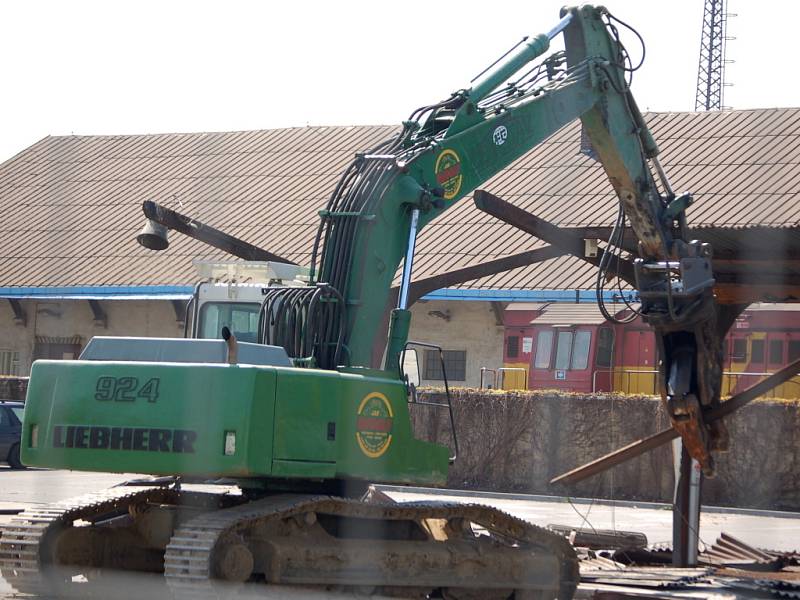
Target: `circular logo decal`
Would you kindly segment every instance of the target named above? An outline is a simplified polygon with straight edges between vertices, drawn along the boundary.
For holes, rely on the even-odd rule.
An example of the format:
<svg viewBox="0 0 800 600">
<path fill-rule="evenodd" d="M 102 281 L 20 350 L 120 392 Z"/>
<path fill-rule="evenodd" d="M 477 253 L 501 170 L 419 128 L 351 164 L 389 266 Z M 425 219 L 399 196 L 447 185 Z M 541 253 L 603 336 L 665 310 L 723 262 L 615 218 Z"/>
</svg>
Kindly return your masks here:
<svg viewBox="0 0 800 600">
<path fill-rule="evenodd" d="M 386 396 L 378 392 L 370 392 L 361 402 L 358 409 L 356 428 L 356 438 L 360 448 L 369 458 L 378 458 L 386 452 L 392 440 L 393 414 L 390 404 Z"/>
<path fill-rule="evenodd" d="M 445 149 L 439 156 L 436 161 L 434 169 L 437 183 L 444 188 L 444 199 L 450 200 L 456 197 L 461 188 L 463 177 L 461 173 L 461 161 L 457 153 L 450 149 Z"/>
<path fill-rule="evenodd" d="M 506 127 L 501 125 L 496 127 L 493 133 L 493 140 L 495 145 L 499 146 L 505 143 L 508 136 L 508 131 Z"/>
</svg>

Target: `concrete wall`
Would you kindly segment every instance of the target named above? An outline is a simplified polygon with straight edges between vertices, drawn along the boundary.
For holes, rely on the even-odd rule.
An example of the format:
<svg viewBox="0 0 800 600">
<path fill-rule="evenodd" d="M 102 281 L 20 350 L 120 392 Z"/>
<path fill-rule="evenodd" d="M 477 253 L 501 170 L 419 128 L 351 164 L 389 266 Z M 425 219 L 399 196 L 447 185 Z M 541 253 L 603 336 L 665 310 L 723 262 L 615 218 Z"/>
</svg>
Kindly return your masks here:
<svg viewBox="0 0 800 600">
<path fill-rule="evenodd" d="M 412 320 L 409 339 L 438 344 L 445 350 L 466 350 L 466 381 L 455 381 L 454 385 L 479 388 L 481 367 L 496 369 L 502 367 L 503 355 L 504 329 L 502 325 L 497 325 L 491 302 L 465 301 L 419 301 L 412 306 Z M 423 378 L 422 385 L 441 385 L 441 381 L 428 381 Z M 420 366 L 423 377 L 422 364 L 422 352 L 420 351 Z"/>
<path fill-rule="evenodd" d="M 475 390 L 454 390 L 454 400 L 460 455 L 450 474 L 448 486 L 456 488 L 671 502 L 674 479 L 671 444 L 666 445 L 599 475 L 569 487 L 549 485 L 550 479 L 638 439 L 668 427 L 668 420 L 659 400 L 651 397 L 600 395 L 580 396 L 549 391 L 492 393 Z M 757 400 L 727 419 L 731 440 L 730 452 L 717 455 L 717 476 L 704 482 L 702 500 L 704 504 L 791 510 L 800 510 L 800 401 Z M 419 406 L 412 408 L 414 427 L 419 437 L 448 445 L 452 443 L 448 418 L 445 411 Z"/>
<path fill-rule="evenodd" d="M 172 305 L 169 301 L 130 301 L 126 300 L 104 301 L 99 302 L 107 316 L 107 327 L 96 324 L 88 302 L 84 300 L 46 301 L 21 301 L 27 316 L 27 324 L 23 326 L 14 322 L 13 313 L 7 301 L 3 300 L 0 304 L 0 350 L 15 350 L 19 352 L 19 375 L 28 375 L 37 336 L 66 338 L 80 336 L 83 344 L 96 335 L 146 336 L 169 337 L 183 336 L 182 324 L 178 324 Z"/>
</svg>

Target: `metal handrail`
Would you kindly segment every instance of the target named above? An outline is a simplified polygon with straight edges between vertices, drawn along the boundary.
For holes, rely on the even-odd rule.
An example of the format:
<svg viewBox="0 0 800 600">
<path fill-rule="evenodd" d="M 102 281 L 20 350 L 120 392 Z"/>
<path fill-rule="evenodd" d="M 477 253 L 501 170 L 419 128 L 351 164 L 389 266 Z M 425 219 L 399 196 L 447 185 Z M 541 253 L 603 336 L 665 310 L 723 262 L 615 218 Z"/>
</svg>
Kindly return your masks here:
<svg viewBox="0 0 800 600">
<path fill-rule="evenodd" d="M 654 379 L 654 388 L 653 393 L 656 393 L 655 387 L 656 385 L 658 370 L 629 369 L 598 369 L 593 372 L 592 377 L 592 393 L 597 392 L 597 375 L 600 373 L 607 373 L 611 375 L 613 388 L 613 381 L 616 374 L 628 376 L 628 387 L 630 387 L 630 376 L 638 374 L 653 374 L 657 376 Z M 729 383 L 728 386 L 729 391 L 738 384 L 738 379 L 742 376 L 765 377 L 774 374 L 770 372 L 745 372 L 723 371 L 722 375 L 732 379 L 737 378 L 736 383 Z M 800 387 L 800 381 L 795 381 L 789 380 L 782 385 L 792 384 Z M 771 391 L 774 397 L 774 390 Z"/>
<path fill-rule="evenodd" d="M 739 383 L 740 376 L 763 377 L 773 375 L 773 372 L 750 372 L 744 371 L 740 372 L 728 371 L 723 372 L 723 376 L 729 376 L 732 380 L 735 376 L 735 381 L 729 382 L 727 387 L 728 393 L 732 393 L 732 391 Z M 790 385 L 800 386 L 800 381 L 794 381 L 791 378 L 780 385 Z M 769 392 L 769 396 L 775 398 L 775 388 L 772 388 Z"/>
<path fill-rule="evenodd" d="M 616 374 L 624 375 L 628 375 L 628 383 L 630 388 L 630 375 L 634 374 L 652 374 L 657 375 L 659 370 L 650 370 L 628 369 L 621 370 L 611 369 L 596 369 L 592 375 L 592 393 L 597 393 L 597 375 L 600 373 L 607 373 L 611 375 L 612 389 L 613 387 L 613 381 Z M 654 377 L 653 390 L 654 395 L 656 392 L 655 388 L 656 386 L 656 377 Z"/>
<path fill-rule="evenodd" d="M 412 346 L 419 346 L 438 350 L 444 383 L 447 402 L 445 403 L 436 402 L 418 401 L 415 393 L 413 396 L 413 403 L 418 405 L 439 407 L 448 409 L 453 441 L 453 452 L 449 458 L 450 464 L 453 464 L 457 458 L 459 453 L 457 434 L 449 386 L 443 354 L 443 350 L 441 346 L 425 342 L 414 341 L 408 340 L 404 346 L 402 351 L 398 357 L 398 368 L 401 378 L 404 378 L 402 368 L 404 362 L 405 352 Z"/>
<path fill-rule="evenodd" d="M 487 371 L 493 373 L 493 386 L 495 390 L 497 387 L 497 370 L 485 367 L 480 367 L 480 378 L 479 389 L 484 389 L 484 376 Z"/>
<path fill-rule="evenodd" d="M 520 371 L 524 373 L 524 387 L 519 389 L 528 389 L 528 378 L 529 374 L 528 369 L 521 367 L 500 367 L 496 369 L 485 367 L 480 367 L 480 381 L 479 388 L 484 390 L 485 374 L 489 372 L 493 373 L 493 388 L 485 388 L 488 389 L 505 389 L 504 386 L 505 373 L 511 371 L 518 372 Z"/>
<path fill-rule="evenodd" d="M 528 389 L 528 369 L 521 367 L 502 367 L 496 370 L 500 377 L 500 381 L 499 388 L 504 390 L 504 377 L 506 372 L 515 371 L 522 371 L 524 374 L 524 387 L 521 389 Z"/>
</svg>

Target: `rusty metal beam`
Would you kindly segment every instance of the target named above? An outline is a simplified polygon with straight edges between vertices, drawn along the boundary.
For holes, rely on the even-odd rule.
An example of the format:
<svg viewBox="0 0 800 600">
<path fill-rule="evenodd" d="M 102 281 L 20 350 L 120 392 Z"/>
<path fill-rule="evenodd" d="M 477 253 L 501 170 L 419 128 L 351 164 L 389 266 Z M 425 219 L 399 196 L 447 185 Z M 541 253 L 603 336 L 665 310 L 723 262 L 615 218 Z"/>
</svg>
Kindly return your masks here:
<svg viewBox="0 0 800 600">
<path fill-rule="evenodd" d="M 108 318 L 107 314 L 102 306 L 98 300 L 93 299 L 89 299 L 88 303 L 92 312 L 95 325 L 107 328 L 108 324 Z"/>
<path fill-rule="evenodd" d="M 253 261 L 270 261 L 295 265 L 296 263 L 263 249 L 192 218 L 167 208 L 152 201 L 145 201 L 142 206 L 143 212 L 147 218 L 171 229 L 243 259 Z"/>
<path fill-rule="evenodd" d="M 476 190 L 474 194 L 474 201 L 477 208 L 527 233 L 545 241 L 568 254 L 599 267 L 603 254 L 603 250 L 598 248 L 597 257 L 588 257 L 584 255 L 584 240 L 583 236 L 556 226 L 534 215 L 515 206 L 484 190 Z M 612 260 L 610 264 L 608 270 L 632 285 L 635 280 L 633 262 L 626 260 Z"/>
<path fill-rule="evenodd" d="M 412 282 L 409 293 L 409 304 L 415 302 L 425 295 L 437 290 L 480 278 L 492 275 L 564 255 L 564 251 L 553 246 L 546 246 L 540 248 L 485 262 Z M 392 288 L 393 295 L 397 294 L 397 288 Z"/>
<path fill-rule="evenodd" d="M 795 303 L 800 302 L 800 280 L 796 285 L 786 286 L 747 285 L 735 284 L 717 284 L 714 288 L 716 299 L 718 305 L 751 304 L 757 302 L 776 302 Z"/>
<path fill-rule="evenodd" d="M 508 303 L 498 302 L 494 301 L 490 303 L 490 304 L 495 320 L 495 324 L 498 326 L 504 326 L 504 313 L 505 309 L 508 305 Z"/>
<path fill-rule="evenodd" d="M 412 282 L 409 289 L 409 307 L 425 295 L 434 291 L 483 277 L 492 275 L 564 255 L 566 252 L 553 246 L 544 247 L 485 262 Z M 375 337 L 376 341 L 373 347 L 373 364 L 379 364 L 385 345 L 385 336 L 388 332 L 389 314 L 392 308 L 396 306 L 399 288 L 395 286 L 390 291 L 381 326 L 383 331 Z"/>
<path fill-rule="evenodd" d="M 647 437 L 636 441 L 582 466 L 554 478 L 549 483 L 573 484 L 600 473 L 658 447 L 680 436 L 674 428 L 669 428 Z M 705 423 L 710 423 L 728 416 L 764 393 L 789 380 L 800 372 L 800 358 L 740 393 L 732 397 L 715 408 L 703 414 Z"/>
<path fill-rule="evenodd" d="M 783 263 L 797 264 L 800 260 L 800 246 L 795 242 L 797 230 L 787 230 L 779 228 L 764 228 L 758 230 L 729 227 L 712 227 L 699 229 L 689 228 L 689 238 L 694 239 L 702 239 L 709 236 L 713 237 L 722 235 L 733 236 L 742 243 L 734 247 L 714 249 L 714 262 L 748 263 L 753 262 L 775 262 L 777 248 Z M 588 227 L 565 227 L 561 229 L 585 238 L 608 240 L 613 228 L 609 226 L 590 226 Z M 631 226 L 626 226 L 625 231 L 625 250 L 636 252 L 637 240 Z M 767 245 L 763 244 L 765 235 L 768 239 Z"/>
<path fill-rule="evenodd" d="M 27 314 L 24 308 L 19 300 L 12 298 L 7 298 L 14 315 L 14 322 L 19 325 L 26 327 L 27 325 Z"/>
<path fill-rule="evenodd" d="M 185 323 L 186 319 L 187 307 L 187 301 L 173 299 L 171 302 L 176 318 L 176 322 L 181 323 Z"/>
</svg>

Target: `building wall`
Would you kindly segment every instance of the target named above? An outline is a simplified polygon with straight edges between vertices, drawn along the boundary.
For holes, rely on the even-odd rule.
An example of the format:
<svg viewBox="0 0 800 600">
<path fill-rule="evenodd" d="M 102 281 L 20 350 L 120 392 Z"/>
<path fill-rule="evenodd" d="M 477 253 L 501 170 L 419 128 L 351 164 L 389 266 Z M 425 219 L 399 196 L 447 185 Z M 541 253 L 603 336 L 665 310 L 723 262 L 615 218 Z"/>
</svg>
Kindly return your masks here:
<svg viewBox="0 0 800 600">
<path fill-rule="evenodd" d="M 107 328 L 95 323 L 91 308 L 87 300 L 41 301 L 21 301 L 27 316 L 27 325 L 15 324 L 14 315 L 8 302 L 4 300 L 0 304 L 0 350 L 11 350 L 19 352 L 18 375 L 25 375 L 29 373 L 37 337 L 60 338 L 80 337 L 82 347 L 95 335 L 104 335 L 163 337 L 178 337 L 183 335 L 182 323 L 178 323 L 171 301 L 141 301 L 125 300 L 101 301 L 100 304 L 107 316 Z"/>
<path fill-rule="evenodd" d="M 503 355 L 504 327 L 498 324 L 490 302 L 466 301 L 419 301 L 411 307 L 412 319 L 409 340 L 438 344 L 445 350 L 466 350 L 466 381 L 450 381 L 451 385 L 462 387 L 480 387 L 480 367 L 495 369 L 502 367 Z M 422 385 L 441 386 L 443 381 L 424 379 L 423 352 L 419 350 L 420 368 L 423 376 Z"/>
<path fill-rule="evenodd" d="M 19 352 L 18 376 L 29 373 L 37 337 L 62 338 L 80 337 L 82 347 L 95 335 L 112 336 L 179 337 L 183 335 L 183 323 L 178 323 L 171 302 L 154 300 L 143 301 L 125 300 L 101 301 L 100 305 L 107 314 L 107 328 L 95 323 L 91 309 L 87 300 L 37 301 L 21 301 L 27 316 L 27 326 L 15 324 L 10 304 L 4 300 L 0 302 L 0 350 L 11 350 Z M 438 344 L 446 350 L 466 351 L 466 381 L 452 381 L 452 386 L 479 387 L 481 366 L 495 369 L 502 366 L 504 328 L 497 324 L 490 302 L 445 301 L 417 302 L 412 308 L 412 321 L 410 339 Z M 438 386 L 443 382 L 435 380 L 422 380 L 424 385 Z M 420 352 L 421 363 L 424 355 Z"/>
</svg>

